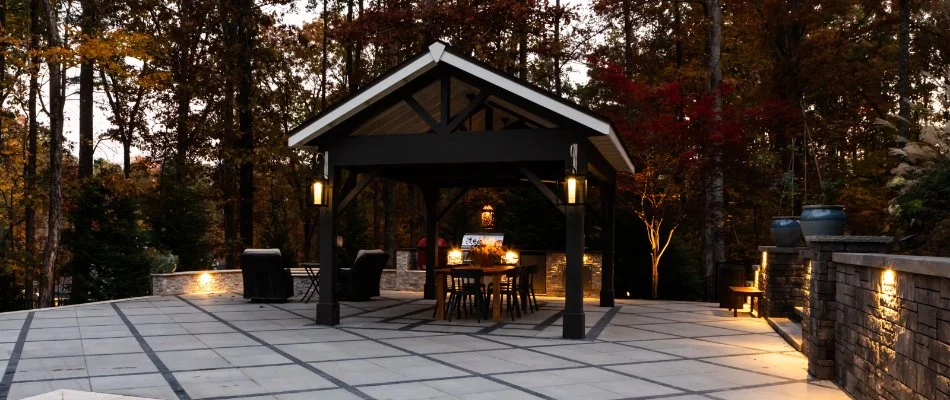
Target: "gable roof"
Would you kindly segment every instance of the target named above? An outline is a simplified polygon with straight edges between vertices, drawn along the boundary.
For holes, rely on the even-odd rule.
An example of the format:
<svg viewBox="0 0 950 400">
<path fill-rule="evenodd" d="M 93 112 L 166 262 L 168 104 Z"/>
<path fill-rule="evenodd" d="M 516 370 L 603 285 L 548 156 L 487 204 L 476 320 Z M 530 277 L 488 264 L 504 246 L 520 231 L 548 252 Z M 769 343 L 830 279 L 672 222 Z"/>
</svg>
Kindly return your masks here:
<svg viewBox="0 0 950 400">
<path fill-rule="evenodd" d="M 352 117 L 372 104 L 382 99 L 440 64 L 451 66 L 507 91 L 534 105 L 559 115 L 589 130 L 594 134 L 588 139 L 617 172 L 634 172 L 634 168 L 613 126 L 606 118 L 529 83 L 466 56 L 455 53 L 445 43 L 437 41 L 431 44 L 426 51 L 421 52 L 333 106 L 306 120 L 292 130 L 288 143 L 290 147 L 306 147 L 308 143 Z"/>
</svg>

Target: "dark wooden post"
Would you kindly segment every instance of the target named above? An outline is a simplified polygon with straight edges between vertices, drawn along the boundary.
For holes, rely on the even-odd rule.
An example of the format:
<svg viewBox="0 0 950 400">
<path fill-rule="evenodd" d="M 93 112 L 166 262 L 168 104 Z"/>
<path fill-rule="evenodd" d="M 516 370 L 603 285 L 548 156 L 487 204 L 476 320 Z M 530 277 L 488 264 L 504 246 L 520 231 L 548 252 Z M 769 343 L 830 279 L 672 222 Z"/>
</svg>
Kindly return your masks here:
<svg viewBox="0 0 950 400">
<path fill-rule="evenodd" d="M 614 264 L 615 258 L 614 254 L 615 232 L 615 209 L 616 187 L 613 182 L 606 183 L 601 186 L 601 196 L 603 204 L 603 250 L 602 261 L 600 303 L 600 307 L 613 307 L 615 298 L 614 285 Z"/>
<path fill-rule="evenodd" d="M 330 173 L 328 177 L 329 192 L 328 206 L 319 209 L 319 230 L 318 243 L 320 270 L 320 291 L 319 300 L 317 304 L 316 319 L 316 324 L 331 326 L 338 325 L 340 321 L 340 309 L 336 289 L 338 271 L 334 262 L 336 237 L 335 228 L 335 211 L 334 184 L 337 179 L 339 171 L 331 164 L 329 168 Z"/>
<path fill-rule="evenodd" d="M 582 270 L 584 262 L 585 240 L 585 216 L 586 208 L 584 204 L 565 205 L 566 225 L 566 265 L 565 288 L 565 310 L 563 316 L 563 337 L 567 339 L 583 339 L 586 333 L 585 322 L 585 316 L 583 306 L 583 283 Z M 581 145 L 577 155 L 578 175 L 586 175 L 586 158 Z"/>
<path fill-rule="evenodd" d="M 424 299 L 436 299 L 434 270 L 438 260 L 438 212 L 439 188 L 435 186 L 431 186 L 427 185 L 422 188 L 422 192 L 425 206 L 426 269 L 424 291 Z"/>
</svg>

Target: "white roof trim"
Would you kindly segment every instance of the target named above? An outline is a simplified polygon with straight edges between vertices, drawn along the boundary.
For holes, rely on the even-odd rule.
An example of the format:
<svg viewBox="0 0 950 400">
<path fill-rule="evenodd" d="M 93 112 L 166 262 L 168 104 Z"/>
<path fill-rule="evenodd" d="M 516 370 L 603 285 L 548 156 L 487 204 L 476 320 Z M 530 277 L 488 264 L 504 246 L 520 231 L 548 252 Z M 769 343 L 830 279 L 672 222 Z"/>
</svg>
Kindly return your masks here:
<svg viewBox="0 0 950 400">
<path fill-rule="evenodd" d="M 322 117 L 308 123 L 288 140 L 290 147 L 300 147 L 328 130 L 343 120 L 350 117 L 381 98 L 391 93 L 406 83 L 442 62 L 457 68 L 497 86 L 601 134 L 608 136 L 623 158 L 621 163 L 612 162 L 614 168 L 620 171 L 634 172 L 634 168 L 625 149 L 610 124 L 587 113 L 564 104 L 505 76 L 451 53 L 445 51 L 447 46 L 439 41 L 429 45 L 429 57 L 422 56 L 375 84 Z"/>
<path fill-rule="evenodd" d="M 310 122 L 294 135 L 289 138 L 288 143 L 290 147 L 302 146 L 345 119 L 350 117 L 381 98 L 391 93 L 414 78 L 434 67 L 437 63 L 433 58 L 420 56 L 417 60 L 396 71 L 391 75 L 373 85 L 365 91 L 350 99 L 319 119 Z"/>
</svg>

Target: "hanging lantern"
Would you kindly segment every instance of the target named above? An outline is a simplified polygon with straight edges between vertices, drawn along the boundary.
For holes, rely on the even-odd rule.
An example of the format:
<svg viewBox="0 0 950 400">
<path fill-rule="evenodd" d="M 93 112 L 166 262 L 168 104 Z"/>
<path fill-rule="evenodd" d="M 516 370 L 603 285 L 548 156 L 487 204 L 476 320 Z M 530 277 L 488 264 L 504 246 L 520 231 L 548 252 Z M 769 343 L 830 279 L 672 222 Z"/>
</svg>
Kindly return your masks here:
<svg viewBox="0 0 950 400">
<path fill-rule="evenodd" d="M 312 182 L 311 189 L 312 205 L 316 207 L 325 207 L 329 205 L 330 189 L 328 174 L 327 153 L 322 153 L 318 155 L 318 168 L 322 170 L 315 180 Z"/>
<path fill-rule="evenodd" d="M 490 205 L 486 204 L 481 211 L 481 225 L 483 231 L 491 231 L 494 227 L 494 208 Z"/>
<path fill-rule="evenodd" d="M 586 176 L 577 172 L 577 144 L 572 144 L 570 148 L 570 158 L 565 173 L 564 187 L 565 193 L 564 198 L 567 205 L 583 205 L 586 200 L 586 191 L 587 187 Z"/>
</svg>

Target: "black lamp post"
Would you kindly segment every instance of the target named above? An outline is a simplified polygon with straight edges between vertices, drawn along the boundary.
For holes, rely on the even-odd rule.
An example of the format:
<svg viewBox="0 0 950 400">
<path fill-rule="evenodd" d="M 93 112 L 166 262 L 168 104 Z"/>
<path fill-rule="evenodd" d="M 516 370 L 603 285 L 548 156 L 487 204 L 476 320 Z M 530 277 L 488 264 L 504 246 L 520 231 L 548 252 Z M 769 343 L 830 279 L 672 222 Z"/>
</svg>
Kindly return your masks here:
<svg viewBox="0 0 950 400">
<path fill-rule="evenodd" d="M 330 187 L 328 177 L 328 171 L 327 152 L 319 153 L 317 157 L 318 167 L 321 171 L 319 175 L 312 181 L 311 189 L 312 205 L 316 207 L 327 207 L 329 203 Z"/>
<path fill-rule="evenodd" d="M 572 144 L 570 148 L 570 158 L 565 173 L 565 177 L 564 186 L 565 194 L 564 198 L 567 205 L 583 205 L 586 200 L 587 183 L 586 176 L 578 173 L 577 164 L 577 144 Z"/>
</svg>

